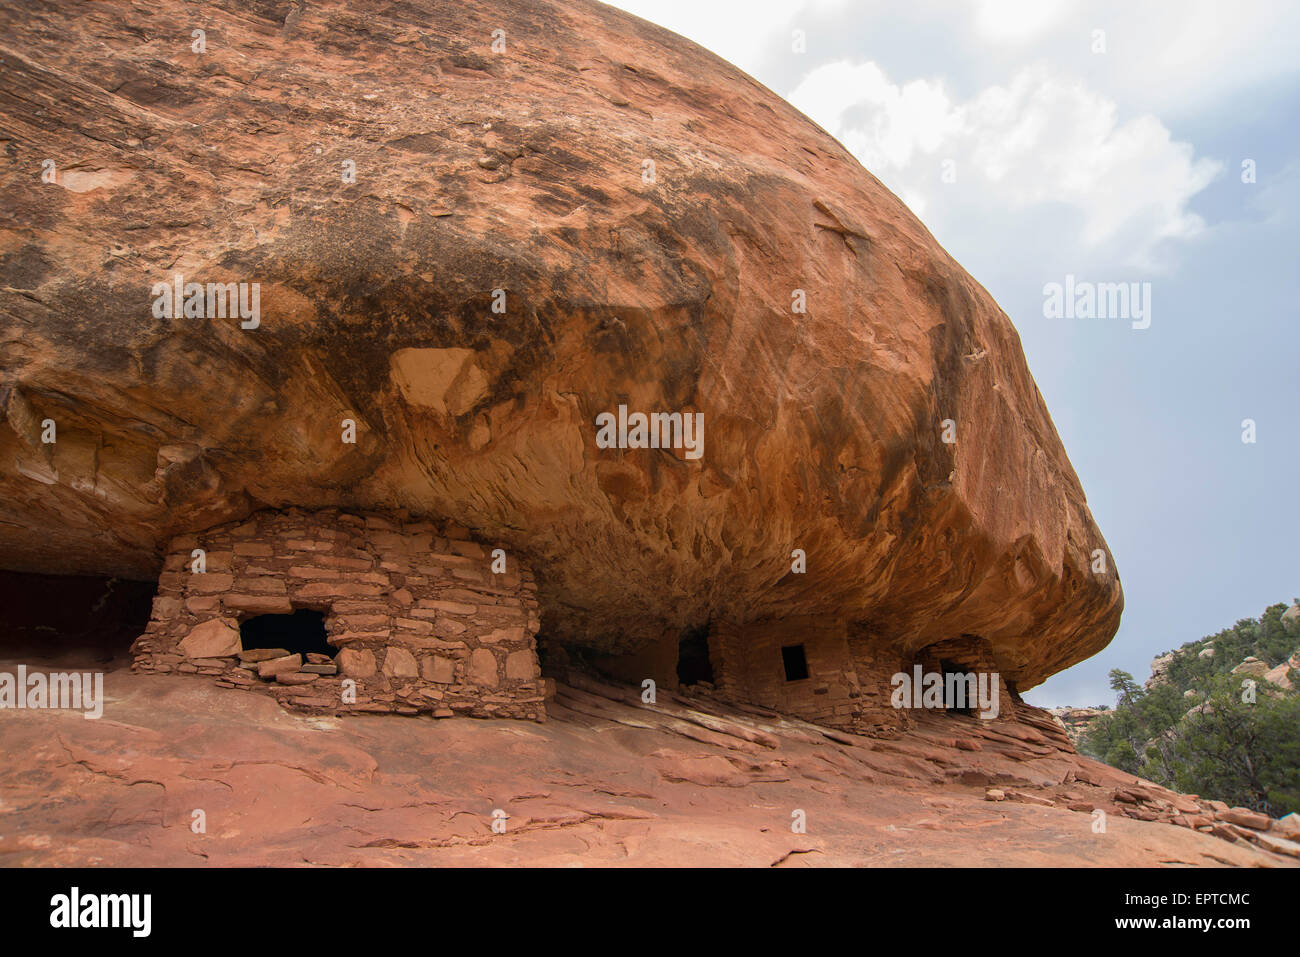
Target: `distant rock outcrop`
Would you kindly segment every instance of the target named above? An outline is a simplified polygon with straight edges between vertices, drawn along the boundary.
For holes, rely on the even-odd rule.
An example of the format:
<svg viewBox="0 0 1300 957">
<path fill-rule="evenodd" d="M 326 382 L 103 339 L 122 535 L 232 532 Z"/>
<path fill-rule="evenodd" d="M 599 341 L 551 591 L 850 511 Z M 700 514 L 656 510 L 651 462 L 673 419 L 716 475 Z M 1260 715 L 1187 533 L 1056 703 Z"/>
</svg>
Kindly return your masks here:
<svg viewBox="0 0 1300 957">
<path fill-rule="evenodd" d="M 1100 716 L 1109 713 L 1109 709 L 1096 707 L 1058 707 L 1049 709 L 1050 713 L 1066 732 L 1070 740 L 1077 748 L 1080 744 L 1082 738 L 1089 730 L 1093 721 Z"/>
<path fill-rule="evenodd" d="M 1294 684 L 1290 675 L 1294 671 L 1300 671 L 1300 652 L 1298 652 L 1288 660 L 1269 670 L 1263 675 L 1263 679 L 1274 685 L 1287 690 L 1294 690 Z"/>
<path fill-rule="evenodd" d="M 1269 667 L 1267 663 L 1253 656 L 1248 656 L 1239 664 L 1232 669 L 1230 673 L 1255 677 L 1262 677 L 1269 671 Z"/>
<path fill-rule="evenodd" d="M 1148 690 L 1168 682 L 1168 669 L 1177 656 L 1178 652 L 1168 652 L 1153 659 L 1151 663 L 1151 674 L 1143 686 Z"/>
</svg>

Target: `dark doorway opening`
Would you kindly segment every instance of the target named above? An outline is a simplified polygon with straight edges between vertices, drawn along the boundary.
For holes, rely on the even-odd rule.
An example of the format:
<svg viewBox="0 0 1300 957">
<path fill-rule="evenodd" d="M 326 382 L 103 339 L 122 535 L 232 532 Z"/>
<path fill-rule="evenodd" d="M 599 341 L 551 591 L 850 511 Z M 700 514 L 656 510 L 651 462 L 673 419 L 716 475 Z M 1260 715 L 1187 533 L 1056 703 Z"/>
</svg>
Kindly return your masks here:
<svg viewBox="0 0 1300 957">
<path fill-rule="evenodd" d="M 807 679 L 809 676 L 804 645 L 783 646 L 781 650 L 786 682 Z"/>
<path fill-rule="evenodd" d="M 244 650 L 261 649 L 284 649 L 290 654 L 322 654 L 333 658 L 339 650 L 327 641 L 323 612 L 301 609 L 289 615 L 277 614 L 260 615 L 242 622 L 240 628 L 242 646 Z"/>
<path fill-rule="evenodd" d="M 693 685 L 702 682 L 714 683 L 714 675 L 708 648 L 708 624 L 688 631 L 679 640 L 678 653 L 677 676 L 681 685 Z"/>
<path fill-rule="evenodd" d="M 973 673 L 959 663 L 944 659 L 940 661 L 940 669 L 943 679 L 945 709 L 956 714 L 969 715 L 973 713 L 977 704 L 978 682 L 978 675 L 976 675 L 976 683 L 973 690 L 967 676 Z M 949 692 L 950 684 L 954 689 L 960 687 L 963 693 L 962 706 L 957 707 L 955 697 L 950 701 Z M 957 676 L 953 682 L 949 682 L 949 675 Z"/>
</svg>

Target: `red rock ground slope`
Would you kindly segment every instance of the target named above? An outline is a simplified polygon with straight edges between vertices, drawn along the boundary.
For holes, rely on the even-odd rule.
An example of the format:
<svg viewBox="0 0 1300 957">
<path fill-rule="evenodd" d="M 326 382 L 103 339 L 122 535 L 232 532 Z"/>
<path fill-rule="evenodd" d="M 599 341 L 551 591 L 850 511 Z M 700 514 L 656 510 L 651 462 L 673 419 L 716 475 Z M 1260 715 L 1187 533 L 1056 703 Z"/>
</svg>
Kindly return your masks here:
<svg viewBox="0 0 1300 957">
<path fill-rule="evenodd" d="M 661 693 L 656 706 L 642 705 L 633 689 L 602 684 L 576 674 L 558 688 L 546 723 L 362 716 L 324 719 L 291 714 L 261 695 L 237 694 L 180 676 L 140 676 L 120 666 L 106 674 L 106 716 L 93 721 L 69 711 L 0 711 L 6 759 L 0 769 L 0 865 L 355 865 L 1042 866 L 1296 866 L 1300 861 L 1257 845 L 1286 843 L 1223 820 L 1212 825 L 1227 839 L 1164 821 L 1204 814 L 1207 806 L 1073 754 L 1064 735 L 1044 712 L 1026 708 L 995 727 L 971 718 L 924 715 L 916 730 L 893 740 L 861 738 L 760 712 L 735 710 L 701 697 Z M 190 830 L 196 808 L 206 813 L 206 834 Z M 806 812 L 807 833 L 790 830 L 795 810 Z M 1107 811 L 1105 832 L 1093 832 L 1094 807 Z M 505 834 L 492 833 L 492 814 L 507 813 Z"/>
</svg>

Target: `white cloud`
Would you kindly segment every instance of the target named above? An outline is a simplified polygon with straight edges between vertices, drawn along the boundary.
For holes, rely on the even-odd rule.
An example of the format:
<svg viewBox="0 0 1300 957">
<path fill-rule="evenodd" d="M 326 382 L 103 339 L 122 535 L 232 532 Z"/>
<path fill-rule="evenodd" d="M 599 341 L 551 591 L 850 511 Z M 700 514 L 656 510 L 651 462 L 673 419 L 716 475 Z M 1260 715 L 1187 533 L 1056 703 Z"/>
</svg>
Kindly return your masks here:
<svg viewBox="0 0 1300 957">
<path fill-rule="evenodd" d="M 788 33 L 798 26 L 797 18 L 802 13 L 816 14 L 836 9 L 845 0 L 616 0 L 614 6 L 672 30 L 703 46 L 751 74 L 758 68 L 762 52 L 775 33 Z"/>
<path fill-rule="evenodd" d="M 938 83 L 920 80 L 901 87 L 892 83 L 875 63 L 855 65 L 840 61 L 813 70 L 789 98 L 792 103 L 825 126 L 870 169 L 905 168 L 918 152 L 933 153 L 946 141 L 960 132 L 961 118 Z"/>
<path fill-rule="evenodd" d="M 880 56 L 881 37 L 921 58 L 934 49 L 949 50 L 952 72 L 983 74 L 986 79 L 1012 74 L 1025 55 L 1052 55 L 1054 64 L 1094 78 L 1094 84 L 1128 107 L 1137 104 L 1165 115 L 1233 97 L 1240 91 L 1296 73 L 1295 37 L 1300 29 L 1300 5 L 1291 0 L 1094 0 L 979 0 L 957 5 L 950 0 L 910 0 L 902 12 L 897 0 L 612 0 L 614 5 L 684 35 L 770 84 L 774 61 L 763 57 L 788 48 L 791 28 L 809 27 L 809 58 L 828 48 L 829 35 L 850 39 L 859 56 Z M 1108 52 L 1102 56 L 1091 53 L 1092 30 L 1106 31 Z"/>
<path fill-rule="evenodd" d="M 1098 0 L 1083 6 L 1061 26 L 1061 34 L 1083 37 L 1073 45 L 1076 68 L 1088 63 L 1099 67 L 1098 76 L 1124 104 L 1141 103 L 1164 114 L 1172 112 L 1191 113 L 1204 104 L 1234 100 L 1245 90 L 1296 74 L 1296 36 L 1300 28 L 1300 6 L 1292 0 L 1166 0 L 1138 3 L 1129 0 Z M 1102 59 L 1087 54 L 1086 35 L 1091 28 L 1106 29 L 1108 52 Z"/>
<path fill-rule="evenodd" d="M 978 34 L 983 38 L 996 41 L 1022 42 L 1038 36 L 1059 22 L 1069 7 L 1073 5 L 1072 0 L 978 0 L 975 12 L 975 23 Z"/>
<path fill-rule="evenodd" d="M 1152 268 L 1157 245 L 1168 239 L 1191 239 L 1205 228 L 1202 219 L 1188 209 L 1189 200 L 1212 180 L 1221 167 L 1215 161 L 1195 158 L 1191 145 L 1175 141 L 1155 116 L 1144 115 L 1120 122 L 1116 104 L 1076 82 L 1064 81 L 1041 65 L 1021 70 L 1007 85 L 989 87 L 964 103 L 953 102 L 939 80 L 917 80 L 901 85 L 893 83 L 875 63 L 838 62 L 814 69 L 787 98 L 828 130 L 901 197 L 919 197 L 922 206 L 945 209 L 949 218 L 963 197 L 984 215 L 990 210 L 1014 211 L 1058 203 L 1078 213 L 1080 246 L 1108 260 Z M 977 182 L 978 190 L 954 190 L 940 179 L 941 162 L 953 160 L 959 181 Z"/>
</svg>

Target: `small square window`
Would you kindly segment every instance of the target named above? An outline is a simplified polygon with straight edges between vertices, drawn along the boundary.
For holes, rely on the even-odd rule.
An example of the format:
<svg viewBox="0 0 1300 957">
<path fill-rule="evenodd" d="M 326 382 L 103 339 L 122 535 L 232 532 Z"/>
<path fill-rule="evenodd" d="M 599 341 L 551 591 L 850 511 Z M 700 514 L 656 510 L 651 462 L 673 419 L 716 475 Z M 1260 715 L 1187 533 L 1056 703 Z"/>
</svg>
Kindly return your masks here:
<svg viewBox="0 0 1300 957">
<path fill-rule="evenodd" d="M 809 678 L 804 646 L 801 644 L 782 647 L 781 651 L 784 667 L 786 681 L 795 681 Z"/>
</svg>

